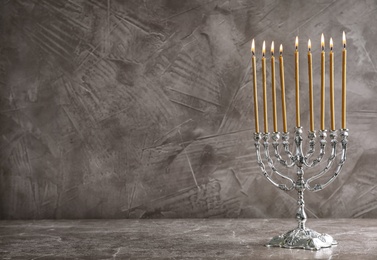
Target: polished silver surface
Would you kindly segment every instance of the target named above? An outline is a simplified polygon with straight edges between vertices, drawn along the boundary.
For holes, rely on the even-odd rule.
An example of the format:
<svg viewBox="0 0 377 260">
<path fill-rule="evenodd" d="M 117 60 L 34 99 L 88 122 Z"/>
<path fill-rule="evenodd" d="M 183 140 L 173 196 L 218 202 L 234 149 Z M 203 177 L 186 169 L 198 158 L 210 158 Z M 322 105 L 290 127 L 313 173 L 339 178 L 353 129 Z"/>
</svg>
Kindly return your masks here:
<svg viewBox="0 0 377 260">
<path fill-rule="evenodd" d="M 314 192 L 324 189 L 336 179 L 340 172 L 346 160 L 346 156 L 348 139 L 348 129 L 330 130 L 331 151 L 326 164 L 323 168 L 309 178 L 304 178 L 304 170 L 307 168 L 312 168 L 320 164 L 325 155 L 327 140 L 326 142 L 327 135 L 326 130 L 319 131 L 319 142 L 320 150 L 317 157 L 311 161 L 310 159 L 315 153 L 315 149 L 317 136 L 315 131 L 309 131 L 308 136 L 308 151 L 304 154 L 303 143 L 303 127 L 296 127 L 294 134 L 295 154 L 290 150 L 289 141 L 289 133 L 282 133 L 282 143 L 285 155 L 289 158 L 289 162 L 283 159 L 279 149 L 279 141 L 280 135 L 277 131 L 272 133 L 272 143 L 276 160 L 271 159 L 269 148 L 269 141 L 270 133 L 255 133 L 254 136 L 257 160 L 264 176 L 276 187 L 286 191 L 294 189 L 298 191 L 298 208 L 295 216 L 298 222 L 298 228 L 291 230 L 284 234 L 275 237 L 266 245 L 276 247 L 308 249 L 313 250 L 318 250 L 322 248 L 330 247 L 338 243 L 328 234 L 322 234 L 310 229 L 306 228 L 307 215 L 305 211 L 304 191 L 307 190 Z M 295 166 L 297 176 L 296 180 L 278 170 L 275 165 L 280 163 L 287 169 L 291 168 Z M 337 156 L 338 132 L 340 133 L 341 151 L 339 162 L 335 162 Z M 332 174 L 328 176 L 325 180 L 320 179 L 333 167 L 334 162 L 337 164 Z M 281 183 L 273 178 L 273 174 L 287 181 L 290 184 Z M 266 169 L 264 161 L 266 161 L 272 171 L 270 175 Z M 261 139 L 263 140 L 264 158 L 261 155 Z M 317 181 L 311 186 L 312 181 Z"/>
<path fill-rule="evenodd" d="M 325 234 L 321 234 L 313 230 L 306 228 L 304 229 L 300 228 L 296 228 L 284 234 L 277 236 L 273 237 L 269 243 L 266 246 L 270 247 L 275 246 L 273 247 L 295 248 L 311 250 L 320 250 L 321 248 L 325 248 L 337 245 L 337 241 L 334 240 L 331 235 Z"/>
</svg>

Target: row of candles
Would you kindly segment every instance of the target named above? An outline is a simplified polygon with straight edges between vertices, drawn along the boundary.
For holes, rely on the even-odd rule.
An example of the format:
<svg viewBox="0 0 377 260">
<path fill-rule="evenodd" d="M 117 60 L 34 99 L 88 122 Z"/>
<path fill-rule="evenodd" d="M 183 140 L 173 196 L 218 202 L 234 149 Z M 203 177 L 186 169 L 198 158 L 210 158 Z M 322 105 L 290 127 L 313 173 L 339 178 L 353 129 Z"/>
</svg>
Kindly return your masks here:
<svg viewBox="0 0 377 260">
<path fill-rule="evenodd" d="M 334 84 L 334 62 L 333 41 L 330 37 L 329 67 L 330 67 L 329 75 L 330 79 L 330 110 L 331 122 L 330 129 L 335 131 Z M 325 47 L 324 36 L 322 33 L 321 38 L 321 122 L 320 129 L 325 131 Z M 346 129 L 346 57 L 347 57 L 345 33 L 343 32 L 342 68 L 342 129 Z M 311 42 L 309 38 L 308 43 L 308 66 L 309 88 L 309 99 L 310 121 L 310 131 L 314 131 L 314 113 L 313 90 L 312 56 L 311 49 Z M 283 46 L 280 44 L 280 54 L 279 58 L 280 72 L 281 94 L 283 131 L 287 133 L 286 101 L 285 98 L 284 61 L 283 56 Z M 300 90 L 299 77 L 299 62 L 298 37 L 296 37 L 295 44 L 295 74 L 296 114 L 296 126 L 301 127 L 300 116 L 300 101 L 299 94 Z M 254 93 L 255 133 L 259 133 L 258 101 L 257 94 L 256 60 L 255 53 L 255 42 L 253 38 L 251 47 L 252 57 L 253 81 Z M 265 41 L 263 41 L 262 52 L 262 73 L 263 95 L 264 121 L 264 132 L 268 133 L 267 99 L 266 72 Z M 274 132 L 278 132 L 277 121 L 275 74 L 274 42 L 271 43 L 271 76 L 273 112 L 273 120 Z"/>
</svg>

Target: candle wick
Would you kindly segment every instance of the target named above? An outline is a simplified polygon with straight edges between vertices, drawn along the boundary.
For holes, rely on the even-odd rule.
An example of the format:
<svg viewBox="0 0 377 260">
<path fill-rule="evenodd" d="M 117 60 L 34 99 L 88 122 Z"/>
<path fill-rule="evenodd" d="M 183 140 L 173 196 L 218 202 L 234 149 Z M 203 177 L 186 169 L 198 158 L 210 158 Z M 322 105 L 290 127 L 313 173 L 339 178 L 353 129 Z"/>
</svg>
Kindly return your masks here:
<svg viewBox="0 0 377 260">
<path fill-rule="evenodd" d="M 344 45 L 344 50 L 346 48 L 346 44 L 344 43 L 343 47 Z"/>
<path fill-rule="evenodd" d="M 252 52 L 252 56 L 256 55 L 255 54 L 253 50 Z"/>
<path fill-rule="evenodd" d="M 325 49 L 323 45 L 322 47 L 322 51 L 326 50 Z"/>
</svg>

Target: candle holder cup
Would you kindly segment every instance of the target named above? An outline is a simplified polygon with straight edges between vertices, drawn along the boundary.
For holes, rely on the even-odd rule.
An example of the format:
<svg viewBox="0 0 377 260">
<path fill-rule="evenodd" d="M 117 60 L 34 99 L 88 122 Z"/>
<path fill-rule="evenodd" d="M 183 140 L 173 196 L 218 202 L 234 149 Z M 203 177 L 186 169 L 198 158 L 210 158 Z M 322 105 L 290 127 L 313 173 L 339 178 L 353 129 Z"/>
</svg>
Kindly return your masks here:
<svg viewBox="0 0 377 260">
<path fill-rule="evenodd" d="M 303 127 L 296 127 L 294 135 L 295 154 L 290 150 L 289 136 L 289 132 L 257 133 L 254 134 L 257 161 L 265 177 L 276 187 L 287 192 L 294 189 L 298 192 L 298 208 L 295 216 L 298 222 L 298 227 L 283 234 L 273 237 L 266 246 L 271 247 L 296 248 L 314 250 L 318 250 L 336 245 L 338 244 L 330 235 L 319 233 L 306 227 L 307 216 L 305 212 L 304 191 L 317 192 L 325 188 L 337 178 L 346 160 L 346 157 L 349 129 L 329 130 L 329 138 L 327 135 L 328 130 L 318 130 L 318 138 L 315 131 L 308 131 L 308 138 L 309 145 L 307 153 L 303 152 Z M 309 178 L 304 178 L 304 169 L 318 166 L 325 156 L 325 149 L 329 139 L 330 140 L 331 150 L 330 154 L 324 167 L 319 173 L 314 175 Z M 327 173 L 332 167 L 337 156 L 337 147 L 340 140 L 341 146 L 341 154 L 334 171 L 324 183 L 317 183 L 312 186 L 312 183 Z M 286 168 L 290 168 L 295 167 L 297 171 L 297 177 L 295 180 L 277 170 L 274 163 L 279 163 Z M 288 184 L 279 183 L 273 179 L 273 173 L 286 180 Z M 315 151 L 315 147 L 318 140 L 320 149 L 317 158 L 310 160 Z M 275 157 L 275 162 L 270 155 L 270 135 L 272 139 L 272 145 Z M 280 144 L 282 144 L 287 160 L 284 160 L 280 152 Z M 268 164 L 272 171 L 271 175 L 267 172 L 264 161 Z M 262 159 L 261 150 L 264 149 L 264 159 Z M 279 141 L 281 135 L 281 141 Z"/>
</svg>

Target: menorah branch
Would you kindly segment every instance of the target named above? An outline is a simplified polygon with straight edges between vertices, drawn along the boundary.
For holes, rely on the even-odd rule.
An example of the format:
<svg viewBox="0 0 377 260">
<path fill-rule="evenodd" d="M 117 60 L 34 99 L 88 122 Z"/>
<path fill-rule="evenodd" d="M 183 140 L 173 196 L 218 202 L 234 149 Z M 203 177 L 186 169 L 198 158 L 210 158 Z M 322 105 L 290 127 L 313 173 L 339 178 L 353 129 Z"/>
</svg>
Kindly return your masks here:
<svg viewBox="0 0 377 260">
<path fill-rule="evenodd" d="M 342 153 L 341 158 L 337 166 L 337 167 L 332 176 L 329 180 L 322 184 L 315 184 L 313 187 L 309 185 L 313 181 L 320 178 L 328 172 L 332 166 L 336 157 L 336 149 L 338 141 L 337 140 L 337 131 L 333 130 L 334 131 L 330 131 L 330 136 L 332 149 L 331 150 L 331 154 L 328 160 L 327 164 L 323 170 L 316 175 L 310 178 L 306 181 L 306 186 L 308 190 L 313 191 L 315 192 L 323 189 L 336 179 L 341 170 L 342 167 L 346 159 L 346 151 L 348 140 L 347 141 L 348 135 L 348 130 L 346 129 L 342 129 L 338 131 L 342 132 L 341 133 L 342 151 Z"/>
<path fill-rule="evenodd" d="M 312 156 L 315 151 L 315 146 L 316 132 L 314 131 L 309 131 L 308 133 L 309 145 L 309 149 L 307 153 L 304 157 L 304 161 L 306 166 L 309 167 L 307 164 L 308 159 Z"/>
<path fill-rule="evenodd" d="M 254 136 L 256 152 L 257 160 L 258 164 L 262 170 L 263 174 L 274 186 L 286 191 L 292 190 L 294 187 L 294 181 L 290 178 L 286 176 L 285 176 L 279 172 L 277 170 L 274 166 L 273 162 L 269 155 L 269 150 L 268 152 L 269 147 L 268 144 L 269 134 L 262 134 L 263 136 L 263 144 L 267 161 L 272 171 L 281 177 L 288 180 L 291 184 L 290 188 L 285 184 L 279 184 L 273 180 L 269 174 L 268 173 L 261 157 L 260 146 L 260 144 L 261 134 L 255 132 Z"/>
<path fill-rule="evenodd" d="M 284 175 L 277 170 L 271 157 L 270 158 L 269 149 L 269 133 L 263 133 L 262 135 L 263 143 L 265 154 L 265 156 L 269 166 L 273 172 L 282 178 L 288 180 L 291 184 L 292 185 L 290 189 L 293 189 L 294 185 L 294 181 L 290 178 L 289 177 Z M 286 186 L 284 184 L 280 184 L 281 188 L 282 186 L 284 190 L 286 190 Z"/>
<path fill-rule="evenodd" d="M 283 133 L 282 136 L 283 141 L 283 145 L 289 157 L 290 161 L 289 164 L 287 160 L 284 160 L 280 154 L 279 149 L 279 137 L 280 137 L 278 132 L 273 132 L 272 135 L 274 151 L 276 159 L 284 166 L 288 168 L 295 166 L 295 162 L 293 160 L 294 156 L 290 153 L 289 149 L 289 145 L 288 141 L 289 137 L 289 133 Z M 288 153 L 287 151 L 288 149 Z"/>
<path fill-rule="evenodd" d="M 325 130 L 321 130 L 319 131 L 320 143 L 320 149 L 318 157 L 315 159 L 310 163 L 307 157 L 306 160 L 305 158 L 307 167 L 313 167 L 322 161 L 323 157 L 325 154 L 325 150 L 327 142 L 326 139 L 327 135 L 327 131 Z"/>
<path fill-rule="evenodd" d="M 346 156 L 348 140 L 348 129 L 341 129 L 340 132 L 341 139 L 342 149 L 341 157 L 337 166 L 333 174 L 330 179 L 329 179 L 323 184 L 315 184 L 314 188 L 309 185 L 312 181 L 321 177 L 322 176 L 330 169 L 333 162 L 336 157 L 336 147 L 337 143 L 336 136 L 335 130 L 330 134 L 332 139 L 332 146 L 333 146 L 330 158 L 328 163 L 324 169 L 317 175 L 307 180 L 306 185 L 306 186 L 308 190 L 316 192 L 323 189 L 333 182 L 338 176 L 346 160 Z"/>
<path fill-rule="evenodd" d="M 291 151 L 290 149 L 289 138 L 289 132 L 286 132 L 282 133 L 283 146 L 286 153 L 290 159 L 294 166 L 295 157 Z"/>
</svg>

